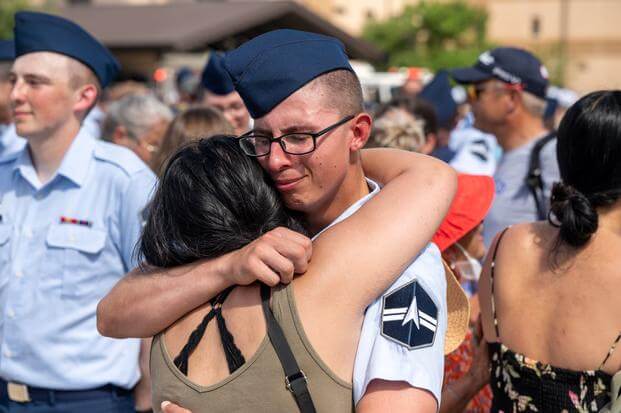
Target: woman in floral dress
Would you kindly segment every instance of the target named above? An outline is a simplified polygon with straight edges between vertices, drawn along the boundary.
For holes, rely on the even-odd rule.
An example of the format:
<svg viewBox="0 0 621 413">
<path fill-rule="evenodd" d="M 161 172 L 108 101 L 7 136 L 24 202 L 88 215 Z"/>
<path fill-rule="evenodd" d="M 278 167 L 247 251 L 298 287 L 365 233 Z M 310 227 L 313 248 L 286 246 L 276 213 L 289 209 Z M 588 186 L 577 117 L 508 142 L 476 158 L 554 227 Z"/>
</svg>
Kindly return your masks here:
<svg viewBox="0 0 621 413">
<path fill-rule="evenodd" d="M 489 346 L 492 369 L 491 384 L 493 393 L 492 412 L 512 413 L 517 412 L 598 412 L 611 400 L 610 389 L 612 375 L 621 370 L 621 351 L 613 351 L 621 338 L 621 192 L 621 91 L 602 91 L 586 95 L 568 110 L 558 130 L 557 154 L 562 181 L 553 187 L 549 221 L 517 225 L 503 231 L 492 246 L 481 277 L 480 294 L 484 334 Z"/>
</svg>

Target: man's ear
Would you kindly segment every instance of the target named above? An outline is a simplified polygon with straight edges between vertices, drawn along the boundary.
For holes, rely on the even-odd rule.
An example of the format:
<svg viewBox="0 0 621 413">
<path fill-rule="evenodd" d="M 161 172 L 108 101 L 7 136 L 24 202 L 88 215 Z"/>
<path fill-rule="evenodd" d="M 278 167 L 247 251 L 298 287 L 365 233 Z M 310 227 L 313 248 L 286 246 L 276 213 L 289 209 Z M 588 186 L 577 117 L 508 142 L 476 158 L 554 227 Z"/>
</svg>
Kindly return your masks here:
<svg viewBox="0 0 621 413">
<path fill-rule="evenodd" d="M 129 146 L 129 137 L 127 131 L 125 127 L 121 125 L 118 125 L 114 130 L 111 138 L 112 142 L 118 145 L 125 146 Z"/>
<path fill-rule="evenodd" d="M 98 95 L 98 91 L 96 86 L 89 83 L 82 86 L 76 91 L 76 101 L 74 105 L 74 111 L 79 112 L 85 112 L 94 106 L 96 103 Z"/>
<path fill-rule="evenodd" d="M 522 98 L 523 96 L 521 92 L 517 90 L 510 90 L 508 94 L 509 98 L 509 101 L 507 111 L 508 114 L 513 114 L 516 110 L 518 107 L 522 105 Z"/>
<path fill-rule="evenodd" d="M 422 145 L 420 149 L 420 153 L 427 155 L 431 154 L 436 147 L 438 141 L 437 137 L 435 133 L 430 133 L 426 135 L 426 139 L 424 144 Z"/>
<path fill-rule="evenodd" d="M 353 132 L 353 137 L 350 143 L 350 151 L 355 152 L 363 148 L 367 142 L 370 136 L 372 128 L 372 120 L 369 114 L 364 113 L 360 113 L 352 120 L 353 124 L 351 128 Z"/>
</svg>

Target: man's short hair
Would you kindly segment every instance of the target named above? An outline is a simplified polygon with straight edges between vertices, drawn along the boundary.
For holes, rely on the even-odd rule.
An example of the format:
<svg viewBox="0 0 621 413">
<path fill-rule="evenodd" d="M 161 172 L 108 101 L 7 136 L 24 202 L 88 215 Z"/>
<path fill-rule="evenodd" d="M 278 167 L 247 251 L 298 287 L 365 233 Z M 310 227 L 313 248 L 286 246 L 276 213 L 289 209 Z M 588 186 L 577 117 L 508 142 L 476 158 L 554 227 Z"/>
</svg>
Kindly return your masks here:
<svg viewBox="0 0 621 413">
<path fill-rule="evenodd" d="M 101 98 L 102 94 L 102 89 L 101 84 L 94 72 L 88 67 L 82 63 L 72 58 L 67 57 L 67 60 L 69 80 L 69 86 L 74 90 L 86 85 L 91 84 L 95 86 L 97 91 L 97 96 L 92 106 L 85 112 L 84 117 L 88 114 Z"/>
<path fill-rule="evenodd" d="M 318 77 L 311 82 L 311 87 L 320 87 L 325 90 L 328 97 L 326 104 L 331 108 L 337 109 L 343 116 L 350 115 L 354 115 L 364 111 L 363 104 L 363 96 L 361 84 L 356 74 L 348 70 L 336 70 L 322 75 Z"/>
<path fill-rule="evenodd" d="M 111 104 L 108 109 L 108 113 L 102 125 L 102 137 L 104 140 L 111 141 L 115 130 L 118 126 L 123 126 L 131 138 L 136 139 L 145 133 L 159 121 L 171 121 L 173 117 L 173 113 L 171 109 L 160 101 L 154 96 L 150 94 L 130 94 Z"/>
</svg>

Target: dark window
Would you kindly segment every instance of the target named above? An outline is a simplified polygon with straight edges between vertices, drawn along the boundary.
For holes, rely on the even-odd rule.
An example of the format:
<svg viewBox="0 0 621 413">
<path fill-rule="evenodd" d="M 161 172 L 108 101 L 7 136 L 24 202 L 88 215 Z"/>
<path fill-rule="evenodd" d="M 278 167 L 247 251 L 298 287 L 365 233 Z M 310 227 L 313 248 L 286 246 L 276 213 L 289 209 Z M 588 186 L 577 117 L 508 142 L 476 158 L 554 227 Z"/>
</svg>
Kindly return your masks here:
<svg viewBox="0 0 621 413">
<path fill-rule="evenodd" d="M 533 37 L 538 38 L 541 30 L 541 21 L 539 16 L 536 16 L 532 18 L 531 23 L 531 30 Z"/>
</svg>

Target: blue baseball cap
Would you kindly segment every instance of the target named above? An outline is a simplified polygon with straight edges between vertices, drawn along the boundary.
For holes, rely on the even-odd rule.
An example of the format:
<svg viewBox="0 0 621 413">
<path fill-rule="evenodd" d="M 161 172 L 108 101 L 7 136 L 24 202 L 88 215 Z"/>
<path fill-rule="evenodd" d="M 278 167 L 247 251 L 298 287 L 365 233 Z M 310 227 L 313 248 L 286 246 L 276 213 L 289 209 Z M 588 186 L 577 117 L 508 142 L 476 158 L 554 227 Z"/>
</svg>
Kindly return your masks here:
<svg viewBox="0 0 621 413">
<path fill-rule="evenodd" d="M 265 33 L 243 44 L 236 49 L 227 53 L 225 57 L 224 65 L 252 117 L 256 119 L 264 116 L 285 99 L 308 83 L 322 74 L 341 69 L 353 72 L 342 43 L 334 38 L 313 33 L 286 29 L 281 29 Z"/>
<path fill-rule="evenodd" d="M 226 95 L 235 91 L 235 87 L 231 78 L 224 67 L 224 54 L 213 51 L 211 52 L 208 60 L 202 73 L 201 80 L 202 86 L 208 91 L 217 95 Z"/>
<path fill-rule="evenodd" d="M 451 75 L 457 82 L 465 84 L 475 83 L 494 78 L 510 84 L 521 84 L 524 90 L 529 92 L 543 99 L 546 97 L 546 92 L 549 82 L 548 77 L 548 73 L 544 65 L 534 55 L 527 51 L 522 49 L 510 47 L 500 47 L 485 52 L 480 55 L 475 65 L 471 67 L 454 69 L 450 71 Z"/>
<path fill-rule="evenodd" d="M 29 53 L 46 51 L 62 54 L 75 59 L 89 67 L 97 77 L 102 87 L 106 87 L 118 74 L 120 70 L 120 65 L 106 47 L 85 30 L 73 22 L 58 16 L 43 13 L 26 11 L 15 13 L 15 20 L 14 35 L 16 58 Z"/>
<path fill-rule="evenodd" d="M 13 61 L 15 58 L 15 44 L 13 39 L 8 40 L 0 40 L 0 61 Z"/>
</svg>

